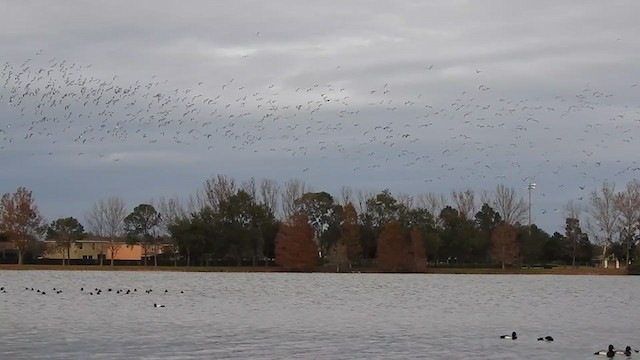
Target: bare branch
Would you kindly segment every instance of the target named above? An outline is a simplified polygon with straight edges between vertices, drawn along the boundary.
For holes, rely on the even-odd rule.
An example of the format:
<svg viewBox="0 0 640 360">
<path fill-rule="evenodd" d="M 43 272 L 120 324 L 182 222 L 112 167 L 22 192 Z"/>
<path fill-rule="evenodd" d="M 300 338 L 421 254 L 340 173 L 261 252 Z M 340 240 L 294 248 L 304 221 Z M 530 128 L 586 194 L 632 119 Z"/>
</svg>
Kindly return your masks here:
<svg viewBox="0 0 640 360">
<path fill-rule="evenodd" d="M 501 216 L 504 222 L 511 225 L 522 222 L 526 217 L 528 209 L 527 204 L 523 198 L 517 196 L 515 189 L 501 184 L 498 184 L 496 188 L 494 195 L 493 207 Z"/>
<path fill-rule="evenodd" d="M 340 205 L 345 206 L 353 201 L 353 189 L 347 186 L 343 186 L 341 189 L 340 194 Z"/>
<path fill-rule="evenodd" d="M 468 219 L 472 218 L 475 214 L 476 210 L 475 195 L 474 191 L 472 189 L 468 189 L 463 192 L 452 191 L 452 199 L 460 215 Z"/>
<path fill-rule="evenodd" d="M 428 193 L 419 194 L 417 201 L 419 206 L 425 208 L 430 213 L 437 219 L 439 216 L 442 210 L 446 207 L 448 202 L 446 196 L 443 194 L 438 194 L 430 192 Z"/>
<path fill-rule="evenodd" d="M 277 211 L 278 201 L 278 197 L 280 192 L 280 188 L 279 184 L 275 181 L 270 179 L 263 179 L 260 184 L 260 198 L 261 203 L 267 207 L 274 215 Z"/>
<path fill-rule="evenodd" d="M 289 179 L 285 184 L 284 189 L 281 195 L 282 203 L 282 214 L 284 218 L 288 218 L 295 213 L 296 209 L 295 201 L 301 197 L 304 194 L 312 190 L 303 180 L 295 179 Z"/>
<path fill-rule="evenodd" d="M 573 201 L 574 200 L 570 200 L 563 206 L 563 210 L 565 218 L 568 218 L 580 220 L 580 217 L 583 211 L 584 211 L 584 207 L 580 204 Z"/>
<path fill-rule="evenodd" d="M 608 250 L 618 230 L 620 213 L 615 203 L 615 185 L 605 182 L 600 190 L 593 190 L 590 197 L 590 206 L 587 210 L 593 221 L 590 228 L 592 235 L 602 243 L 602 255 L 605 259 Z"/>
</svg>

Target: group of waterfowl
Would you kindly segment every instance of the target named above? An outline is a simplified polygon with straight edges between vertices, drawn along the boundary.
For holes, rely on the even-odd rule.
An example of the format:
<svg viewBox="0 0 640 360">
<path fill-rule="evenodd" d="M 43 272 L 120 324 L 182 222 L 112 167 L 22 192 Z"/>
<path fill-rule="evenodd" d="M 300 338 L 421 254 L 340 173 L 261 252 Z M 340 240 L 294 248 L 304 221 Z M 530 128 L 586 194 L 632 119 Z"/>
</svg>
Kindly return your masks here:
<svg viewBox="0 0 640 360">
<path fill-rule="evenodd" d="M 603 350 L 595 352 L 594 355 L 605 355 L 610 358 L 614 357 L 616 355 L 624 355 L 628 357 L 630 357 L 631 356 L 633 351 L 637 352 L 636 353 L 640 352 L 640 350 L 633 350 L 630 346 L 626 346 L 625 350 L 615 350 L 614 346 L 611 344 L 608 346 L 608 350 Z"/>
<path fill-rule="evenodd" d="M 131 289 L 119 289 L 107 288 L 106 293 L 125 294 L 123 295 L 133 294 L 138 292 L 137 288 Z M 90 290 L 83 287 L 79 288 L 81 293 L 92 296 L 95 295 L 101 295 L 103 292 L 103 290 L 99 288 L 95 288 Z M 31 287 L 25 287 L 25 291 L 32 291 L 37 293 L 41 295 L 47 295 L 47 291 Z M 60 289 L 54 287 L 52 289 L 55 294 L 61 294 L 63 291 Z M 0 289 L 0 293 L 8 293 L 3 285 Z M 159 308 L 163 308 L 166 306 L 154 303 L 154 307 Z M 153 289 L 146 289 L 144 292 L 147 294 L 151 294 L 153 291 Z M 168 295 L 169 290 L 165 288 L 164 293 Z M 183 289 L 178 293 L 184 294 Z"/>
<path fill-rule="evenodd" d="M 629 357 L 631 356 L 633 352 L 639 353 L 640 350 L 633 350 L 630 346 L 626 346 L 625 350 L 616 350 L 614 346 L 610 344 L 608 347 L 608 350 L 604 350 L 596 351 L 593 355 L 604 355 L 608 357 L 608 358 L 612 358 L 616 355 L 623 355 Z M 500 338 L 505 339 L 516 340 L 518 337 L 515 331 L 510 335 L 501 335 Z M 538 337 L 537 340 L 540 341 L 552 342 L 555 339 L 551 336 L 546 336 L 544 337 Z"/>
</svg>

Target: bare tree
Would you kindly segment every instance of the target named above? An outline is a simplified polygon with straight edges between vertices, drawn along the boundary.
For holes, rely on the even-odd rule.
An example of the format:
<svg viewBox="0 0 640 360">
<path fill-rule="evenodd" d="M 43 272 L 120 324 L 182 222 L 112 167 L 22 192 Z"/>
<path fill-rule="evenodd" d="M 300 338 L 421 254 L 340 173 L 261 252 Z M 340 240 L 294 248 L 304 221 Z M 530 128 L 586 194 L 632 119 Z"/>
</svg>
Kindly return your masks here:
<svg viewBox="0 0 640 360">
<path fill-rule="evenodd" d="M 280 188 L 279 184 L 275 181 L 270 179 L 262 179 L 260 186 L 260 200 L 261 204 L 265 205 L 272 213 L 276 214 L 278 205 L 278 197 L 280 193 Z"/>
<path fill-rule="evenodd" d="M 481 206 L 485 204 L 491 205 L 493 203 L 492 198 L 492 196 L 490 192 L 486 190 L 482 190 L 482 191 L 480 194 L 480 206 Z"/>
<path fill-rule="evenodd" d="M 110 252 L 111 266 L 114 266 L 114 259 L 122 244 L 117 240 L 124 235 L 124 220 L 127 215 L 124 201 L 118 197 L 109 197 L 111 198 L 99 200 L 86 215 L 86 219 L 93 233 L 107 240 L 106 249 Z M 102 266 L 102 257 L 100 257 L 100 263 Z"/>
<path fill-rule="evenodd" d="M 285 183 L 284 188 L 281 195 L 282 203 L 282 214 L 285 219 L 289 218 L 295 213 L 296 209 L 296 205 L 295 201 L 301 197 L 304 194 L 311 191 L 311 189 L 303 180 L 295 179 L 290 179 Z"/>
<path fill-rule="evenodd" d="M 460 215 L 467 219 L 471 219 L 475 215 L 476 209 L 475 194 L 472 189 L 468 189 L 464 191 L 452 191 L 451 195 L 454 203 Z"/>
<path fill-rule="evenodd" d="M 204 188 L 208 204 L 214 211 L 218 210 L 220 202 L 227 200 L 236 193 L 236 185 L 234 179 L 225 175 L 218 175 L 206 180 Z"/>
<path fill-rule="evenodd" d="M 584 208 L 581 204 L 577 203 L 572 200 L 570 200 L 563 206 L 563 210 L 565 218 L 568 218 L 580 220 L 581 215 L 584 210 Z"/>
<path fill-rule="evenodd" d="M 434 218 L 438 219 L 441 211 L 446 207 L 448 202 L 446 196 L 443 194 L 438 194 L 431 192 L 423 193 L 418 195 L 417 201 L 419 206 L 425 208 L 430 213 L 434 216 Z"/>
<path fill-rule="evenodd" d="M 598 239 L 602 246 L 602 254 L 603 260 L 606 258 L 607 252 L 618 229 L 620 213 L 615 203 L 615 185 L 605 182 L 600 190 L 593 190 L 590 197 L 590 206 L 587 211 L 594 222 L 587 222 L 588 227 L 594 239 Z"/>
<path fill-rule="evenodd" d="M 197 213 L 201 210 L 205 208 L 209 204 L 207 196 L 205 190 L 200 190 L 189 196 L 186 203 L 186 211 L 190 214 Z"/>
<path fill-rule="evenodd" d="M 250 179 L 242 182 L 240 188 L 245 192 L 251 196 L 254 201 L 257 201 L 257 184 L 255 178 L 251 177 Z"/>
<path fill-rule="evenodd" d="M 357 199 L 358 209 L 357 213 L 361 214 L 365 213 L 367 209 L 367 205 L 368 200 L 375 198 L 376 194 L 374 192 L 370 191 L 365 191 L 359 190 L 356 195 Z"/>
<path fill-rule="evenodd" d="M 170 235 L 169 228 L 172 224 L 176 224 L 179 220 L 188 218 L 189 214 L 188 212 L 177 197 L 167 199 L 167 198 L 161 197 L 156 203 L 152 202 L 150 203 L 156 207 L 161 215 L 159 224 L 158 225 L 162 236 Z M 177 259 L 178 247 L 176 241 L 171 242 L 170 249 L 173 253 L 174 266 L 177 266 Z"/>
<path fill-rule="evenodd" d="M 577 203 L 570 199 L 563 207 L 563 211 L 565 218 L 565 235 L 571 244 L 572 266 L 576 267 L 576 260 L 578 249 L 578 241 L 582 234 L 582 230 L 580 227 L 580 219 L 584 208 L 581 204 Z"/>
<path fill-rule="evenodd" d="M 345 206 L 353 201 L 353 191 L 351 187 L 346 186 L 342 186 L 340 192 L 340 203 L 338 203 L 342 206 Z"/>
<path fill-rule="evenodd" d="M 158 225 L 161 231 L 161 235 L 166 235 L 169 233 L 168 228 L 171 224 L 175 223 L 177 220 L 187 218 L 189 214 L 181 203 L 178 197 L 169 198 L 161 197 L 156 201 L 153 200 L 149 203 L 156 208 L 161 215 L 161 220 Z"/>
<path fill-rule="evenodd" d="M 640 216 L 640 183 L 638 180 L 634 180 L 629 182 L 624 190 L 615 195 L 615 205 L 620 214 L 620 218 L 621 234 L 623 238 L 626 252 L 626 264 L 629 265 L 630 261 L 630 251 L 631 243 L 634 237 L 635 233 L 639 226 Z"/>
<path fill-rule="evenodd" d="M 504 222 L 511 225 L 522 222 L 526 217 L 528 208 L 527 204 L 523 198 L 518 196 L 514 188 L 499 184 L 496 188 L 494 195 L 493 207 L 501 216 Z"/>
<path fill-rule="evenodd" d="M 403 193 L 400 193 L 395 196 L 396 200 L 397 198 L 398 203 L 404 206 L 405 208 L 410 209 L 413 207 L 414 201 L 414 197 L 411 195 Z"/>
<path fill-rule="evenodd" d="M 589 238 L 590 242 L 601 247 L 603 250 L 603 255 L 606 251 L 604 249 L 608 244 L 604 235 L 601 229 L 591 217 L 587 217 L 585 223 L 585 230 Z M 604 261 L 604 254 L 603 259 Z"/>
</svg>

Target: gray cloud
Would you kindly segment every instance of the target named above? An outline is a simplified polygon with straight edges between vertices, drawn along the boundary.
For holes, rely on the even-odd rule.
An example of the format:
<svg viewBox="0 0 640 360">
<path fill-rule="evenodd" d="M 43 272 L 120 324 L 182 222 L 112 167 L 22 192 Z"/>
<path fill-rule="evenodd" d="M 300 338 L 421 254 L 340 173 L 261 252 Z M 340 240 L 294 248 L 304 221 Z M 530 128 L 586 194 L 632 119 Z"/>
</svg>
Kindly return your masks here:
<svg viewBox="0 0 640 360">
<path fill-rule="evenodd" d="M 308 181 L 317 189 L 338 193 L 340 186 L 411 193 L 463 189 L 492 190 L 498 182 L 513 186 L 526 195 L 526 182 L 534 180 L 539 184 L 534 194 L 534 220 L 549 231 L 562 230 L 562 220 L 557 211 L 567 199 L 588 198 L 588 191 L 607 179 L 622 184 L 635 177 L 634 142 L 639 133 L 640 109 L 637 104 L 640 79 L 637 20 L 640 4 L 627 0 L 613 6 L 597 1 L 541 2 L 509 1 L 442 1 L 258 2 L 254 1 L 214 2 L 112 1 L 96 2 L 58 1 L 54 3 L 1 1 L 0 8 L 7 16 L 0 25 L 1 60 L 17 70 L 29 57 L 32 74 L 62 60 L 91 68 L 69 70 L 78 78 L 100 80 L 85 86 L 90 90 L 107 81 L 123 88 L 141 85 L 141 90 L 126 100 L 137 102 L 127 109 L 125 101 L 111 106 L 69 100 L 69 109 L 53 106 L 41 115 L 35 111 L 42 100 L 28 95 L 20 106 L 8 103 L 12 88 L 24 90 L 27 81 L 44 90 L 49 78 L 64 92 L 79 92 L 82 86 L 65 84 L 59 72 L 37 81 L 29 76 L 0 90 L 0 165 L 4 169 L 0 184 L 5 193 L 21 185 L 31 188 L 48 219 L 71 215 L 81 218 L 97 199 L 113 195 L 124 196 L 129 207 L 158 196 L 189 195 L 211 174 L 228 174 L 242 180 L 251 177 L 284 180 L 295 177 Z M 149 100 L 159 93 L 169 102 L 166 108 Z M 109 108 L 112 115 L 99 114 Z M 171 112 L 161 112 L 175 104 Z"/>
</svg>

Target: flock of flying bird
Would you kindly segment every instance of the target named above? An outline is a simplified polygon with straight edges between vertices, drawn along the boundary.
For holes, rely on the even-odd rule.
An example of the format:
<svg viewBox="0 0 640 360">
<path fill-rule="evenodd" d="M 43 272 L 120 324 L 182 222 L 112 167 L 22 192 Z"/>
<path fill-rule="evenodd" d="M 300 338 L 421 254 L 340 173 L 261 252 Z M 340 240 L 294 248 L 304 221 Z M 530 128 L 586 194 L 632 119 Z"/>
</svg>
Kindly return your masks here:
<svg viewBox="0 0 640 360">
<path fill-rule="evenodd" d="M 588 84 L 574 93 L 525 98 L 511 97 L 491 87 L 481 70 L 475 70 L 478 85 L 465 89 L 446 102 L 434 95 L 433 88 L 407 97 L 403 88 L 390 81 L 366 90 L 349 88 L 341 81 L 293 86 L 280 81 L 258 89 L 232 77 L 216 86 L 202 81 L 192 88 L 176 88 L 156 76 L 149 81 L 128 81 L 113 75 L 106 79 L 94 74 L 91 65 L 83 65 L 59 58 L 44 59 L 41 52 L 21 63 L 0 63 L 0 156 L 91 156 L 113 163 L 126 159 L 120 149 L 130 147 L 140 150 L 159 149 L 168 152 L 186 148 L 194 153 L 208 151 L 211 156 L 235 152 L 266 158 L 287 157 L 299 160 L 301 174 L 311 172 L 323 161 L 332 166 L 339 160 L 351 165 L 353 173 L 368 178 L 383 171 L 400 172 L 408 177 L 420 177 L 425 184 L 436 182 L 447 183 L 453 178 L 469 183 L 482 178 L 498 183 L 509 183 L 525 189 L 528 182 L 537 181 L 580 199 L 604 181 L 629 180 L 640 170 L 640 163 L 628 156 L 634 153 L 633 143 L 640 127 L 640 107 L 611 92 Z M 629 84 L 622 90 L 627 96 L 640 90 L 637 84 Z M 425 65 L 424 77 L 437 70 L 437 66 Z M 345 70 L 337 66 L 337 73 Z"/>
</svg>

